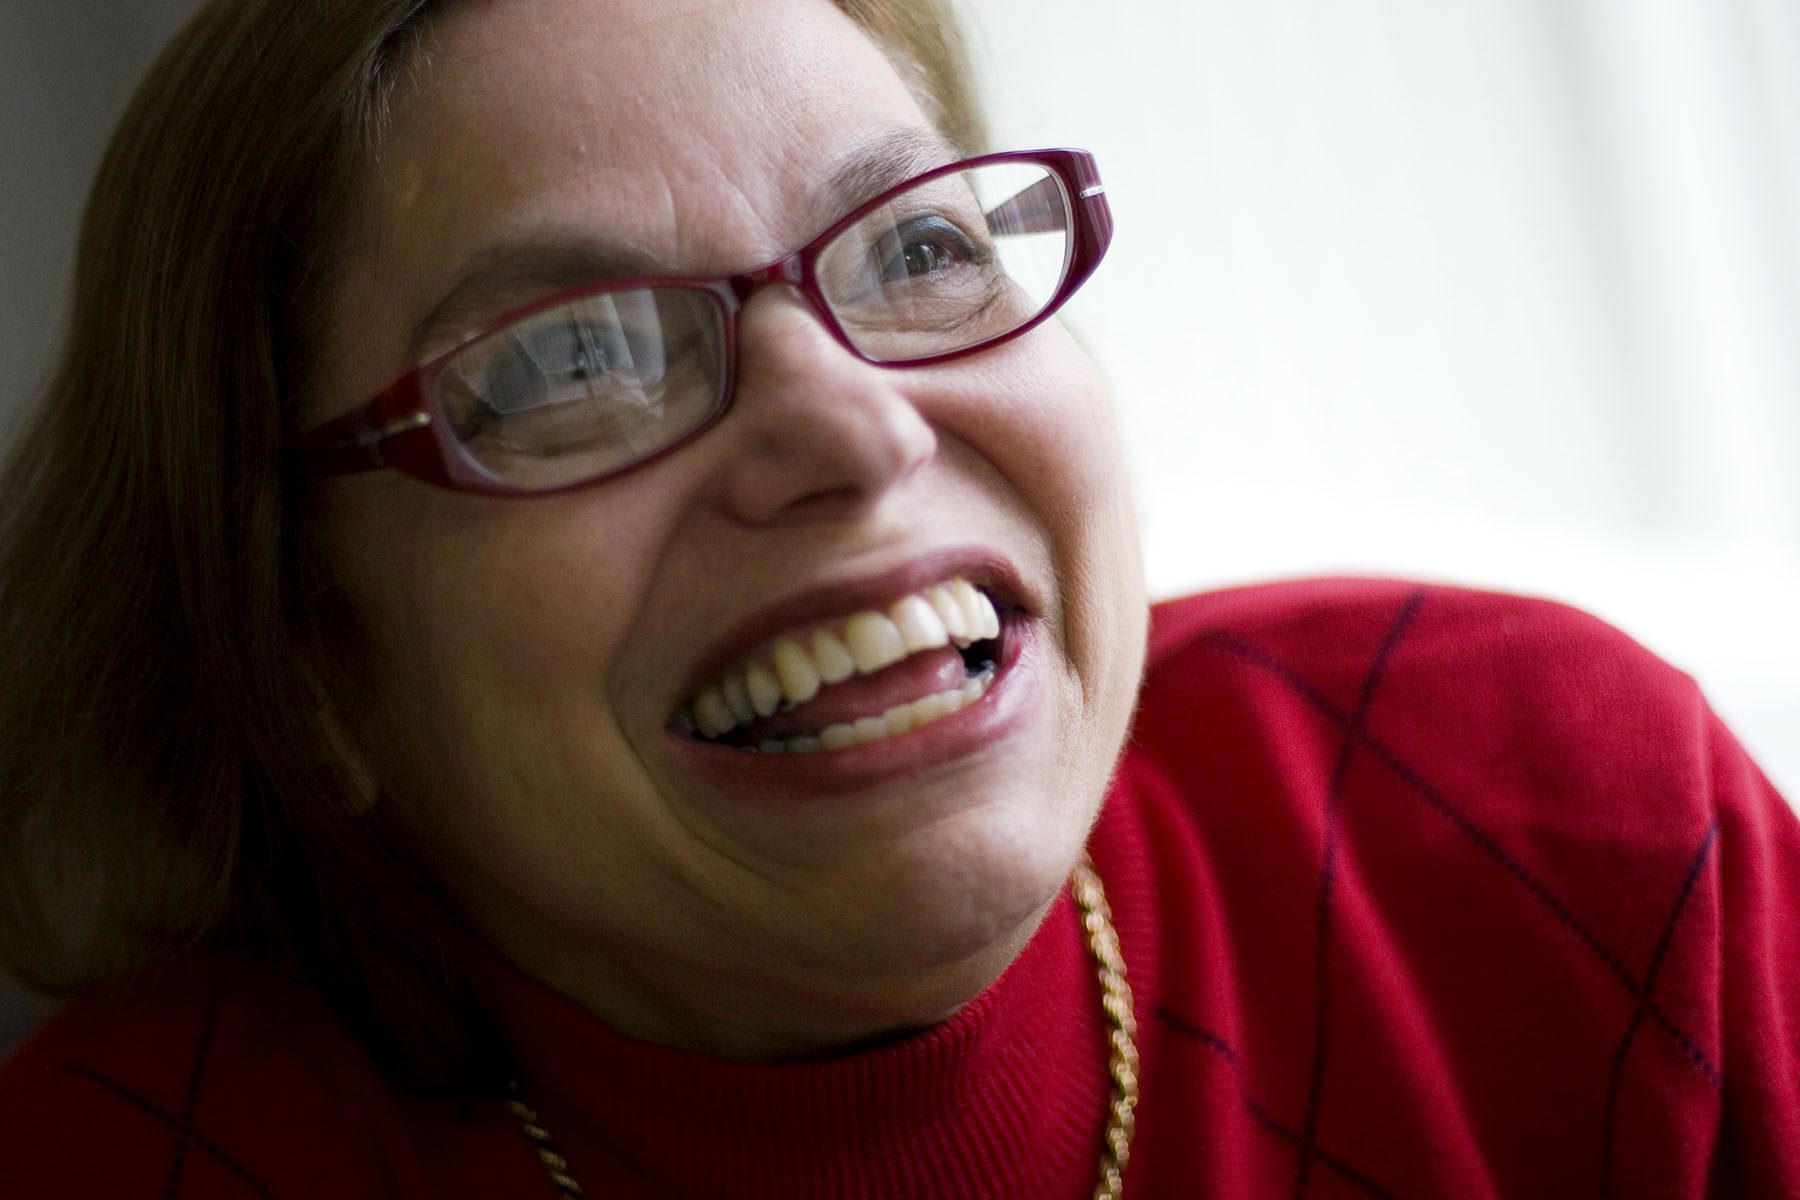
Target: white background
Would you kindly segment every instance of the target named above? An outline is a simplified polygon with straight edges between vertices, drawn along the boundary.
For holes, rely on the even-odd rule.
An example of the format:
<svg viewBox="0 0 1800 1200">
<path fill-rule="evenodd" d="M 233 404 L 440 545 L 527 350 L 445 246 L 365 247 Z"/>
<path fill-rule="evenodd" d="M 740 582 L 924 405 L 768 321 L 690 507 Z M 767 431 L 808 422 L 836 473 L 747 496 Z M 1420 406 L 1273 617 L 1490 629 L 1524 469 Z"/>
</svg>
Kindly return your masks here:
<svg viewBox="0 0 1800 1200">
<path fill-rule="evenodd" d="M 1136 472 L 1153 589 L 1161 596 L 1223 583 L 1323 572 L 1391 574 L 1509 588 L 1570 601 L 1604 616 L 1697 677 L 1790 800 L 1800 798 L 1800 171 L 1800 6 L 1787 0 L 969 0 L 999 146 L 1074 144 L 1096 151 L 1119 226 L 1112 254 L 1069 315 L 1116 385 Z"/>
</svg>

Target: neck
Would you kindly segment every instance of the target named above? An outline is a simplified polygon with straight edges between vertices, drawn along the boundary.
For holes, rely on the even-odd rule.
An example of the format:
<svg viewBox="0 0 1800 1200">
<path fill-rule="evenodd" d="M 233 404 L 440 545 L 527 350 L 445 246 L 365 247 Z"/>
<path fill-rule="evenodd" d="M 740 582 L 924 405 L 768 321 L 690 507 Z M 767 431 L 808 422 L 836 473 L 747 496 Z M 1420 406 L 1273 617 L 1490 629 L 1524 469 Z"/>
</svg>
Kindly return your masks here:
<svg viewBox="0 0 1800 1200">
<path fill-rule="evenodd" d="M 625 1037 L 530 978 L 496 964 L 481 985 L 515 1053 L 520 1089 L 590 1195 L 647 1189 L 655 1194 L 902 1195 L 929 1200 L 978 1200 L 1092 1193 L 1109 1102 L 1107 1019 L 1081 914 L 1065 891 L 1035 936 L 995 984 L 930 1030 L 861 1053 L 772 1066 L 686 1052 Z"/>
<path fill-rule="evenodd" d="M 1031 939 L 1055 900 L 1053 896 L 1024 919 L 965 954 L 880 971 L 824 965 L 771 962 L 723 967 L 711 962 L 677 962 L 633 948 L 499 936 L 488 938 L 513 964 L 630 1039 L 745 1063 L 822 1059 L 879 1046 L 942 1023 L 994 983 Z M 631 969 L 648 961 L 654 969 Z"/>
</svg>

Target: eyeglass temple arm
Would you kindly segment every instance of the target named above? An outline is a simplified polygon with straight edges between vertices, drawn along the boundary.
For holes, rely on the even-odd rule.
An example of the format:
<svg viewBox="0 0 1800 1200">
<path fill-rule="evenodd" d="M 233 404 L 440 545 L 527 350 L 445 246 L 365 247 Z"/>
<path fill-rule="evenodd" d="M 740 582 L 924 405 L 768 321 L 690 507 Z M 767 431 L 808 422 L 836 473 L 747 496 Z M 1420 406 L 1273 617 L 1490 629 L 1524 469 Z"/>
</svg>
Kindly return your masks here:
<svg viewBox="0 0 1800 1200">
<path fill-rule="evenodd" d="M 1077 241 L 1071 275 L 1064 285 L 1072 291 L 1086 281 L 1104 256 L 1113 238 L 1114 222 L 1106 191 L 1093 156 L 1086 151 L 1068 151 L 1067 170 L 1073 181 L 1072 203 L 1081 210 L 1074 233 Z"/>
<path fill-rule="evenodd" d="M 371 402 L 323 423 L 296 439 L 291 451 L 303 461 L 309 473 L 316 475 L 338 475 L 379 468 L 388 465 L 381 447 L 390 438 L 430 424 L 430 415 L 417 409 L 394 418 L 385 416 L 391 396 L 385 394 Z"/>
<path fill-rule="evenodd" d="M 1063 180 L 1047 176 L 984 213 L 991 232 L 998 234 L 1017 234 L 1063 232 L 1065 211 L 1062 195 Z M 1087 208 L 1097 225 L 1102 248 L 1110 241 L 1112 226 L 1110 210 L 1104 199 L 1105 190 L 1091 156 L 1083 152 L 1070 153 L 1068 167 L 1075 188 L 1070 203 Z"/>
<path fill-rule="evenodd" d="M 991 233 L 998 235 L 1062 232 L 1066 226 L 1066 210 L 1059 182 L 1054 176 L 1048 176 L 997 205 L 984 215 Z"/>
<path fill-rule="evenodd" d="M 1113 237 L 1114 223 L 1104 184 L 1100 177 L 1095 159 L 1088 152 L 1077 152 L 1072 155 L 1071 169 L 1075 182 L 1074 203 L 1085 210 L 1095 244 L 1091 248 L 1096 261 L 1108 248 Z"/>
</svg>

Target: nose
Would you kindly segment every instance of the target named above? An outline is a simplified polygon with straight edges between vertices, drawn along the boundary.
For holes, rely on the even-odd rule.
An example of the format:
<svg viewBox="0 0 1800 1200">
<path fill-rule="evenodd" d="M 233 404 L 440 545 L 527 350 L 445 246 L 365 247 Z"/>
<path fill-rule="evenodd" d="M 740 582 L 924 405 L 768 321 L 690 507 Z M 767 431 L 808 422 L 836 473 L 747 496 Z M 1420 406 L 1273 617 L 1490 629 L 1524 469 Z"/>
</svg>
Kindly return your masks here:
<svg viewBox="0 0 1800 1200">
<path fill-rule="evenodd" d="M 751 525 L 808 517 L 844 516 L 875 504 L 932 459 L 937 449 L 937 433 L 904 391 L 904 372 L 863 362 L 835 340 L 800 293 L 790 286 L 762 288 L 747 302 L 740 316 L 736 399 L 729 422 L 738 424 L 737 437 L 717 482 L 721 504 L 732 518 Z"/>
</svg>

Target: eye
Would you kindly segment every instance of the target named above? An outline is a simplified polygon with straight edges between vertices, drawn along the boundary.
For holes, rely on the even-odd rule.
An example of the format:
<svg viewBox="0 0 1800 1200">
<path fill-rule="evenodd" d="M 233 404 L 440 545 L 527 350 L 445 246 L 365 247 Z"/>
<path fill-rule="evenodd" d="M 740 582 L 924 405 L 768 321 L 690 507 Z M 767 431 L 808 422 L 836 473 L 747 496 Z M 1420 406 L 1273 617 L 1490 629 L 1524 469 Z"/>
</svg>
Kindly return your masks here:
<svg viewBox="0 0 1800 1200">
<path fill-rule="evenodd" d="M 947 270 L 961 264 L 982 262 L 985 257 L 980 246 L 954 223 L 940 216 L 928 214 L 898 224 L 877 242 L 873 249 L 877 260 L 877 275 L 885 283 L 919 278 Z"/>
</svg>

